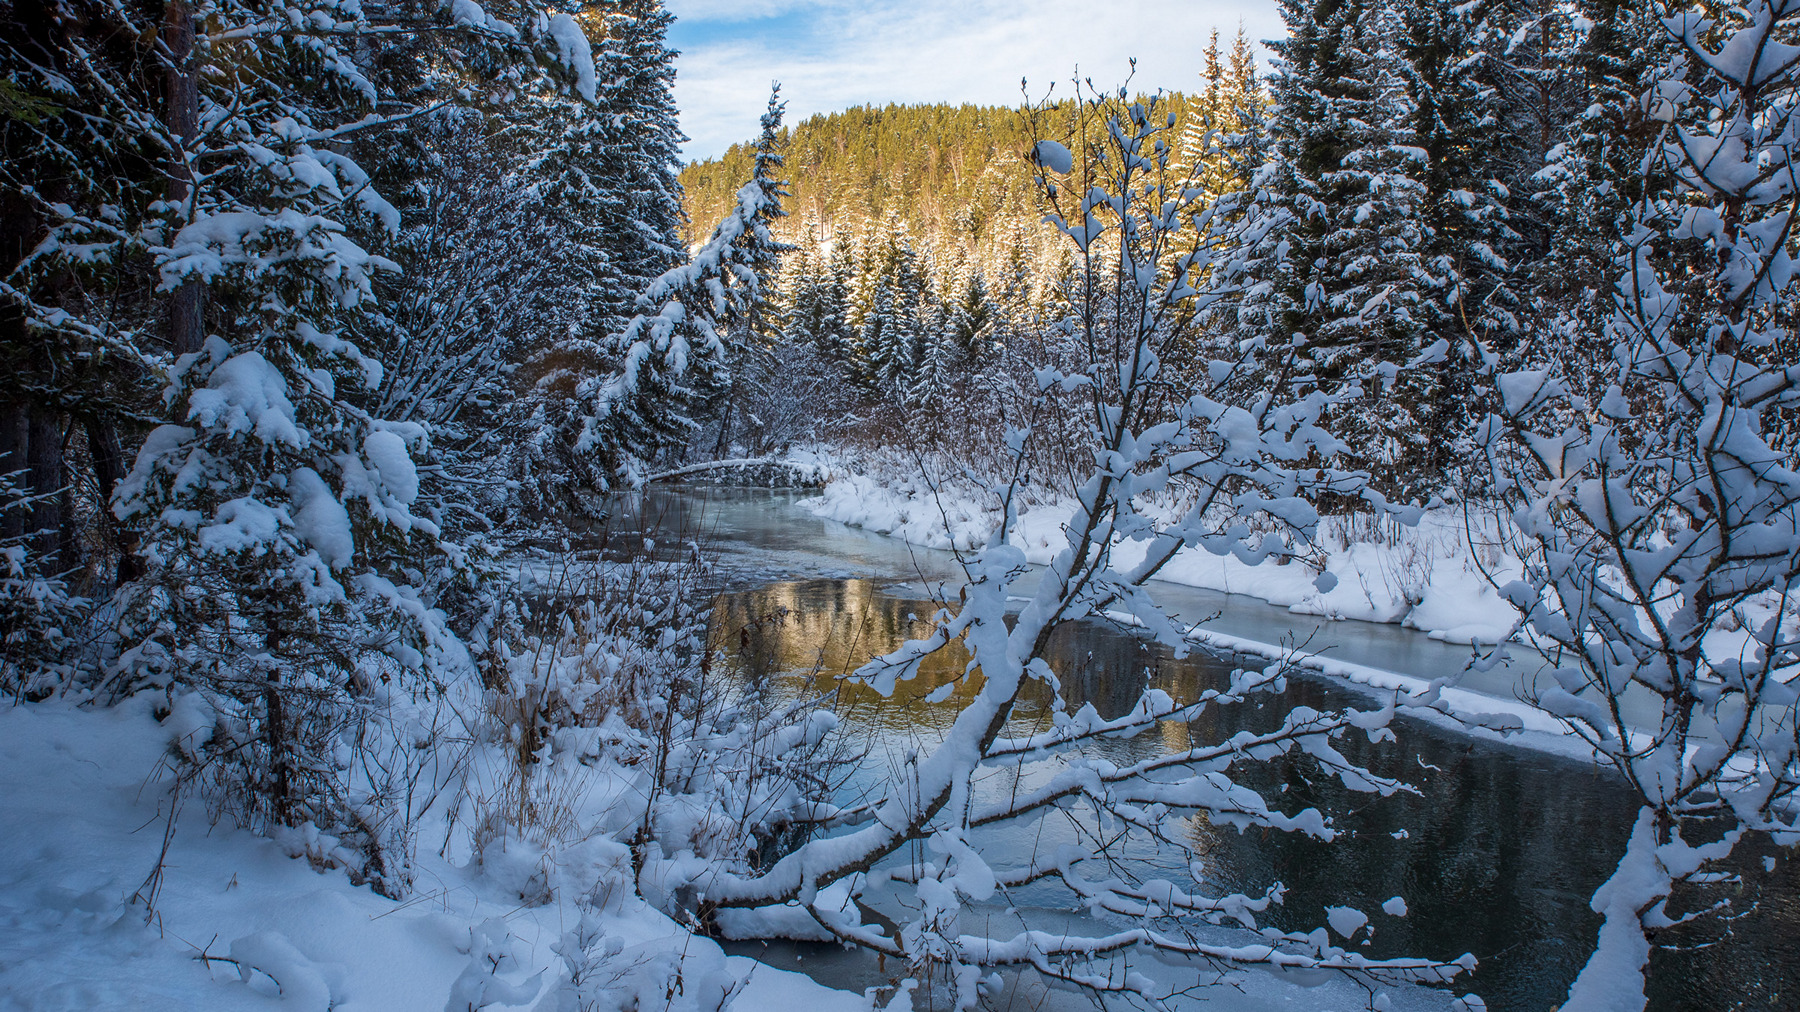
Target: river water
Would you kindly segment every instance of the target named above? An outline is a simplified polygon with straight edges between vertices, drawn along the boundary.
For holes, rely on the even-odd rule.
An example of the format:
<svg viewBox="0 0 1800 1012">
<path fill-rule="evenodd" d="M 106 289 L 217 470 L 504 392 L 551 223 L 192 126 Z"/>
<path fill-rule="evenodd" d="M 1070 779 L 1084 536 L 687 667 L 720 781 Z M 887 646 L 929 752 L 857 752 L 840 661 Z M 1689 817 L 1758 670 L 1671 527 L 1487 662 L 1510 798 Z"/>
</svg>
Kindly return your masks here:
<svg viewBox="0 0 1800 1012">
<path fill-rule="evenodd" d="M 1370 913 L 1376 930 L 1365 953 L 1449 958 L 1472 952 L 1481 964 L 1466 984 L 1498 1011 L 1554 1009 L 1593 945 L 1598 920 L 1587 899 L 1613 868 L 1636 810 L 1620 782 L 1585 762 L 1400 717 L 1394 741 L 1373 744 L 1352 735 L 1338 745 L 1349 758 L 1418 790 L 1385 798 L 1351 792 L 1303 761 L 1273 763 L 1236 775 L 1290 811 L 1315 805 L 1351 837 L 1329 845 L 1290 833 L 1240 833 L 1195 820 L 1185 842 L 1201 859 L 1206 890 L 1258 893 L 1277 880 L 1289 891 L 1265 923 L 1305 931 L 1323 923 L 1326 905 L 1348 905 Z M 667 546 L 702 539 L 725 587 L 714 608 L 725 660 L 744 681 L 792 695 L 834 690 L 862 760 L 846 792 L 876 788 L 908 749 L 929 744 L 954 715 L 961 689 L 939 704 L 923 697 L 961 671 L 962 658 L 944 655 L 887 700 L 838 680 L 841 673 L 927 629 L 934 597 L 961 579 L 956 557 L 815 517 L 792 505 L 796 494 L 711 490 L 654 492 L 616 502 L 613 528 L 649 533 Z M 1728 896 L 1739 917 L 1727 925 L 1671 929 L 1652 963 L 1651 1010 L 1800 1009 L 1800 875 L 1787 857 L 1744 847 L 1739 865 L 1744 881 L 1705 898 Z M 1157 600 L 1187 618 L 1217 615 L 1207 628 L 1263 642 L 1295 641 L 1349 661 L 1428 678 L 1461 670 L 1469 651 L 1395 626 L 1315 620 L 1239 596 L 1158 585 Z M 1107 717 L 1127 710 L 1148 681 L 1181 699 L 1224 684 L 1232 664 L 1199 652 L 1181 658 L 1124 630 L 1092 622 L 1064 630 L 1051 657 L 1072 707 L 1088 701 Z M 736 950 L 856 991 L 892 979 L 890 968 L 832 945 L 738 944 Z M 1368 996 L 1353 987 L 1299 991 L 1290 981 L 1264 981 L 1244 992 L 1221 990 L 1208 1008 L 1360 1008 Z M 1111 745 L 1118 761 L 1225 737 L 1268 716 L 1210 709 L 1203 720 Z M 1322 677 L 1292 677 L 1284 701 L 1319 707 L 1368 704 L 1364 689 Z M 1068 895 L 1041 888 L 1006 897 L 1019 912 L 993 912 L 1038 927 L 1088 918 L 1059 908 Z M 985 848 L 999 864 L 1075 836 L 1053 815 L 1030 827 L 1030 840 L 993 836 Z M 999 1008 L 1089 1008 L 1087 1001 L 1018 983 Z M 1524 668 L 1495 672 L 1481 689 L 1503 693 L 1534 674 Z M 1396 1008 L 1444 1008 L 1447 994 L 1398 995 Z M 1406 917 L 1385 916 L 1378 907 L 1396 894 L 1410 907 Z M 1147 851 L 1139 860 L 1152 867 L 1167 858 Z M 1778 856 L 1773 874 L 1764 873 L 1763 857 Z"/>
</svg>

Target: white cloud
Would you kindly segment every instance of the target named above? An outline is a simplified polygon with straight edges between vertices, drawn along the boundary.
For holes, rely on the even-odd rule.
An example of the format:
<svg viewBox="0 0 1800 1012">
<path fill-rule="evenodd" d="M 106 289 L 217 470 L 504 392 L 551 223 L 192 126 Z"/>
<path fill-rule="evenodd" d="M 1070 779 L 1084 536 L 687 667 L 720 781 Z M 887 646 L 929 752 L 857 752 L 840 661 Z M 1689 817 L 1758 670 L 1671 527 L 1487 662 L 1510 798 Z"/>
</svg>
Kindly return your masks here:
<svg viewBox="0 0 1800 1012">
<path fill-rule="evenodd" d="M 942 101 L 1013 105 L 1020 101 L 1019 79 L 1027 78 L 1035 98 L 1054 82 L 1056 94 L 1066 94 L 1075 69 L 1104 87 L 1124 82 L 1132 56 L 1139 61 L 1134 90 L 1193 89 L 1212 27 L 1230 39 L 1241 20 L 1253 41 L 1278 36 L 1283 30 L 1273 0 L 1118 0 L 1102 6 L 1087 0 L 915 0 L 911 2 L 850 3 L 843 0 L 668 0 L 678 20 L 671 40 L 681 49 L 676 90 L 690 158 L 717 155 L 733 142 L 753 138 L 770 80 L 781 80 L 791 121 L 853 105 Z"/>
<path fill-rule="evenodd" d="M 674 0 L 666 5 L 677 17 L 691 22 L 700 21 L 723 23 L 735 23 L 780 16 L 808 9 L 830 6 L 829 0 Z"/>
</svg>

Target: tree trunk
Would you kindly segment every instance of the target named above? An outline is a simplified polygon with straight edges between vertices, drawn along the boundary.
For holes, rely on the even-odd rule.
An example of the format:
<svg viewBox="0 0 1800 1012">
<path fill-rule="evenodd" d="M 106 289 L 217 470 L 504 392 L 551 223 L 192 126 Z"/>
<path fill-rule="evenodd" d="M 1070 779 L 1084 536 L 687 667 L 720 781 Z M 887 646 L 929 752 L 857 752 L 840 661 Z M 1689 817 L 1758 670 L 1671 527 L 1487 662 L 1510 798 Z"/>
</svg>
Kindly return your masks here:
<svg viewBox="0 0 1800 1012">
<path fill-rule="evenodd" d="M 29 413 L 26 403 L 15 394 L 27 379 L 23 374 L 32 344 L 23 308 L 9 301 L 0 305 L 0 348 L 8 351 L 5 359 L 0 361 L 0 369 L 9 372 L 7 387 L 15 396 L 0 396 L 0 474 L 28 471 Z M 0 272 L 10 274 L 41 238 L 41 225 L 30 203 L 21 195 L 0 187 Z M 12 540 L 22 537 L 27 528 L 28 511 L 0 503 L 0 540 Z M 28 484 L 29 476 L 21 472 L 16 479 L 21 490 Z M 0 157 L 12 157 L 12 150 L 0 150 Z"/>
<path fill-rule="evenodd" d="M 726 459 L 731 446 L 730 433 L 738 382 L 735 374 L 732 381 L 728 387 L 723 398 L 723 405 L 719 421 L 719 432 L 714 451 L 714 458 L 720 460 Z"/>
<path fill-rule="evenodd" d="M 193 15 L 188 0 L 166 0 L 160 35 L 170 54 L 170 66 L 165 76 L 166 99 L 165 124 L 172 135 L 180 141 L 181 150 L 169 168 L 168 197 L 172 204 L 185 204 L 191 196 L 193 185 L 191 166 L 186 160 L 187 150 L 197 136 L 198 114 L 197 78 L 191 62 L 196 33 Z M 171 348 L 177 356 L 199 351 L 204 339 L 205 287 L 200 281 L 190 279 L 179 286 L 171 295 L 168 307 L 168 331 Z"/>
<path fill-rule="evenodd" d="M 269 753 L 269 797 L 274 821 L 281 826 L 294 826 L 294 804 L 286 713 L 280 672 L 277 668 L 269 673 L 263 690 L 265 710 L 265 744 Z"/>
<path fill-rule="evenodd" d="M 38 571 L 45 574 L 57 573 L 71 564 L 73 560 L 62 558 L 65 538 L 63 528 L 64 520 L 63 435 L 59 416 L 53 411 L 35 406 L 29 413 L 27 462 L 28 466 L 27 489 L 36 499 L 31 510 L 32 545 Z"/>
<path fill-rule="evenodd" d="M 91 458 L 99 494 L 99 511 L 102 517 L 101 526 L 106 530 L 115 561 L 114 586 L 121 585 L 144 575 L 143 563 L 136 554 L 138 533 L 120 526 L 111 512 L 112 498 L 118 484 L 125 476 L 124 458 L 114 426 L 103 419 L 90 417 L 85 424 Z"/>
<path fill-rule="evenodd" d="M 16 400 L 0 400 L 0 474 L 28 471 L 28 413 L 24 404 Z M 0 541 L 9 541 L 22 537 L 26 530 L 27 510 L 4 508 L 7 504 L 0 504 Z M 18 479 L 21 490 L 28 482 L 28 474 L 19 474 Z"/>
<path fill-rule="evenodd" d="M 111 424 L 98 418 L 91 417 L 84 423 L 102 508 L 109 510 L 112 496 L 117 485 L 124 477 L 123 456 L 115 429 Z"/>
</svg>

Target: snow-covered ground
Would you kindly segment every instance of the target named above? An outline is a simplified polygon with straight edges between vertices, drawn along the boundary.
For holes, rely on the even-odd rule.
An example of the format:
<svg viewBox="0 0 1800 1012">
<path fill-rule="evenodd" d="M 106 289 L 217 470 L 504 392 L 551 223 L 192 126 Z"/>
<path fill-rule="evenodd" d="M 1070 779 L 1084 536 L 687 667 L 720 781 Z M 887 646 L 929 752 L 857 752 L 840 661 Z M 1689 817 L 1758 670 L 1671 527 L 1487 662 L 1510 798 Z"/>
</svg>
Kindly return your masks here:
<svg viewBox="0 0 1800 1012">
<path fill-rule="evenodd" d="M 283 845 L 224 824 L 211 827 L 201 800 L 186 800 L 162 857 L 172 781 L 163 763 L 172 722 L 156 723 L 144 698 L 111 709 L 87 710 L 55 703 L 0 709 L 0 889 L 0 1009 L 167 1012 L 262 1009 L 289 1012 L 440 1012 L 463 1009 L 483 985 L 493 1008 L 523 1007 L 555 1012 L 564 1010 L 565 959 L 554 949 L 581 921 L 580 913 L 564 891 L 544 905 L 527 905 L 504 861 L 461 864 L 433 854 L 437 842 L 422 838 L 415 893 L 399 903 L 349 883 L 342 871 L 317 869 Z M 724 954 L 714 942 L 694 936 L 629 894 L 606 902 L 598 918 L 606 973 L 626 978 L 678 967 L 686 991 L 669 1003 L 672 1010 L 712 1009 L 708 999 L 741 981 L 734 1008 L 850 1012 L 870 1009 L 870 999 L 817 985 L 805 976 Z M 600 839 L 561 851 L 562 862 L 600 867 L 624 848 Z M 163 870 L 148 921 L 139 896 L 159 860 Z M 496 984 L 469 972 L 474 961 L 499 962 Z M 525 853 L 518 862 L 529 867 L 543 855 Z M 578 878 L 583 868 L 554 870 Z"/>
</svg>

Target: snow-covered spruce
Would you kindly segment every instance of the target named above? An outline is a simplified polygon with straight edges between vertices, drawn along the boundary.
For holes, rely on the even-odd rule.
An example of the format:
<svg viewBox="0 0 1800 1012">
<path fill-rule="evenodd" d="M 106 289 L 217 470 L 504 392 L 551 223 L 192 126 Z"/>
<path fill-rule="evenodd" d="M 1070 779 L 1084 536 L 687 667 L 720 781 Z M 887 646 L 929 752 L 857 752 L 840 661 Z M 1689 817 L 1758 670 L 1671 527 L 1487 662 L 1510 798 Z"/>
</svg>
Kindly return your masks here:
<svg viewBox="0 0 1800 1012">
<path fill-rule="evenodd" d="M 9 697 L 14 701 L 43 699 L 69 680 L 75 666 L 79 661 L 75 631 L 83 624 L 89 603 L 72 593 L 65 579 L 45 572 L 32 556 L 43 540 L 34 534 L 0 537 L 0 697 Z M 12 474 L 0 474 L 0 520 L 16 519 L 21 530 L 34 510 L 36 497 L 24 490 Z"/>
<path fill-rule="evenodd" d="M 771 174 L 781 165 L 773 150 L 783 108 L 774 93 L 763 121 L 765 148 L 759 148 L 753 178 L 740 187 L 735 205 L 688 260 L 655 277 L 637 296 L 636 312 L 610 340 L 616 365 L 609 373 L 588 378 L 580 387 L 582 417 L 577 449 L 607 459 L 621 476 L 639 475 L 639 463 L 662 449 L 685 444 L 698 424 L 691 416 L 732 385 L 734 365 L 744 368 L 755 341 L 772 265 L 786 246 L 773 239 L 769 224 L 782 215 L 783 183 Z"/>
<path fill-rule="evenodd" d="M 120 130 L 167 157 L 168 189 L 153 195 L 137 189 L 95 217 L 41 201 L 49 237 L 34 251 L 31 271 L 104 265 L 101 286 L 166 293 L 169 346 L 159 416 L 110 504 L 120 527 L 138 533 L 133 563 L 148 572 L 119 590 L 117 640 L 100 690 L 113 699 L 150 687 L 200 696 L 182 703 L 211 726 L 188 736 L 184 753 L 218 810 L 270 831 L 328 832 L 342 845 L 320 852 L 393 895 L 407 890 L 410 812 L 402 801 L 422 774 L 417 740 L 439 726 L 441 692 L 470 678 L 470 658 L 437 599 L 468 576 L 464 548 L 444 539 L 428 427 L 385 416 L 387 371 L 358 341 L 375 311 L 378 279 L 399 266 L 377 250 L 396 241 L 401 215 L 348 147 L 427 111 L 433 89 L 480 63 L 516 80 L 518 68 L 583 77 L 580 52 L 536 63 L 537 49 L 556 43 L 527 8 L 508 9 L 508 22 L 467 1 L 441 11 L 330 5 L 306 17 L 262 4 L 169 5 L 168 102 L 161 117 L 127 108 L 144 96 L 97 54 L 83 85 L 108 94 Z M 389 63 L 372 62 L 353 40 L 364 31 L 409 44 Z M 51 312 L 32 322 L 53 332 L 86 333 L 69 312 Z M 153 276 L 140 282 L 120 269 L 147 262 Z M 293 81 L 312 75 L 320 86 L 297 90 Z M 396 99 L 397 77 L 407 80 L 407 101 Z"/>
</svg>

